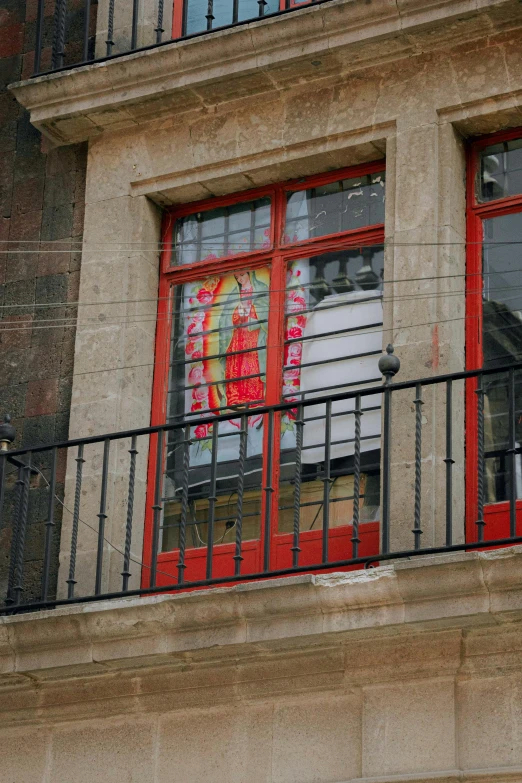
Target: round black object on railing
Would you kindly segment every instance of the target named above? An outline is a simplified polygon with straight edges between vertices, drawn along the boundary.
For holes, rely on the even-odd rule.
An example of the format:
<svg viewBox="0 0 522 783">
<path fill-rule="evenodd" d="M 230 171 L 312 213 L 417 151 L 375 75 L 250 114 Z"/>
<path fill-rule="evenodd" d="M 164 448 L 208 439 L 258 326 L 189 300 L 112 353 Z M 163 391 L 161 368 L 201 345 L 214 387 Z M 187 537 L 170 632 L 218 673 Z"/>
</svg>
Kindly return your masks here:
<svg viewBox="0 0 522 783">
<path fill-rule="evenodd" d="M 394 347 L 389 343 L 386 350 L 386 355 L 384 355 L 379 359 L 378 366 L 381 373 L 386 378 L 388 382 L 400 371 L 400 361 L 398 357 L 394 355 Z"/>
<path fill-rule="evenodd" d="M 15 428 L 11 424 L 11 416 L 7 413 L 4 418 L 4 423 L 0 425 L 0 452 L 3 451 L 3 452 L 7 451 L 10 444 L 14 442 L 16 436 L 16 432 Z"/>
</svg>

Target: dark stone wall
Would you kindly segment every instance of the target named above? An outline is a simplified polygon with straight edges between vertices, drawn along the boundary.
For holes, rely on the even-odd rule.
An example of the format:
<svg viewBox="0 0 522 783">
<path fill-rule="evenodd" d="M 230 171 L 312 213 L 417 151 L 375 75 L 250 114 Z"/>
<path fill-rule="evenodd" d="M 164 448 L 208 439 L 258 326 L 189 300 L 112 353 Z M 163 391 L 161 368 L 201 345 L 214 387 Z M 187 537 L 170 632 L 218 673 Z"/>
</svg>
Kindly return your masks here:
<svg viewBox="0 0 522 783">
<path fill-rule="evenodd" d="M 25 447 L 67 438 L 73 370 L 76 308 L 78 293 L 85 192 L 86 145 L 51 149 L 30 122 L 28 114 L 6 89 L 8 84 L 31 75 L 33 63 L 36 10 L 37 0 L 0 0 L 0 410 L 0 419 L 9 412 L 17 431 L 16 447 Z M 47 513 L 48 488 L 41 476 L 33 475 L 31 479 L 27 536 L 24 557 L 24 599 L 36 596 L 39 590 L 43 550 L 44 523 Z M 16 467 L 9 465 L 4 519 L 0 531 L 0 605 L 4 599 L 12 532 L 13 511 L 16 497 Z M 54 2 L 46 2 L 43 66 L 49 65 Z M 61 507 L 57 504 L 54 537 L 52 576 L 55 582 Z M 64 455 L 60 455 L 57 494 L 62 496 L 65 465 Z M 80 20 L 69 28 L 69 40 L 74 50 L 74 37 L 82 35 Z M 45 456 L 38 464 L 44 473 L 48 472 L 49 461 Z"/>
</svg>

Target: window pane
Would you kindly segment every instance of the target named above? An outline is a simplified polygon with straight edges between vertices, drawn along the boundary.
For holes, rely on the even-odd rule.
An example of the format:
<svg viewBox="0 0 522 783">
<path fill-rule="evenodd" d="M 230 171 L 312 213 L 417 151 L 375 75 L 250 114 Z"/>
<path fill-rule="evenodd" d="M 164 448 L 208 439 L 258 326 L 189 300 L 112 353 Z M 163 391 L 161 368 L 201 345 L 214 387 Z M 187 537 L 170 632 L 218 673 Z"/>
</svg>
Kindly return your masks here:
<svg viewBox="0 0 522 783">
<path fill-rule="evenodd" d="M 385 171 L 356 178 L 342 180 L 322 186 L 288 193 L 284 243 L 290 243 L 367 226 L 384 223 L 385 183 Z"/>
<path fill-rule="evenodd" d="M 370 385 L 382 382 L 377 363 L 382 351 L 382 293 L 383 251 L 380 247 L 340 251 L 291 262 L 288 268 L 285 315 L 285 344 L 282 399 L 296 401 L 325 396 L 325 376 L 333 380 L 327 386 L 333 393 L 354 388 L 354 384 Z M 282 533 L 293 530 L 294 512 L 293 501 L 296 485 L 300 484 L 300 530 L 321 528 L 324 466 L 325 404 L 317 404 L 304 409 L 304 423 L 300 474 L 295 477 L 297 408 L 281 419 L 281 485 L 279 526 Z M 333 403 L 332 411 L 331 473 L 332 477 L 330 523 L 332 527 L 349 524 L 353 513 L 354 400 Z M 363 407 L 361 453 L 363 472 L 361 492 L 361 522 L 379 518 L 380 412 L 380 395 L 367 395 L 362 398 Z"/>
<path fill-rule="evenodd" d="M 173 244 L 171 265 L 181 265 L 259 250 L 270 248 L 270 230 L 271 200 L 267 197 L 256 200 L 200 212 L 176 219 L 173 235 Z"/>
<path fill-rule="evenodd" d="M 210 413 L 254 409 L 248 418 L 245 481 L 243 539 L 258 538 L 259 532 L 263 430 L 263 418 L 255 413 L 255 407 L 263 403 L 265 394 L 266 348 L 268 312 L 269 269 L 243 270 L 219 277 L 215 276 L 175 288 L 167 412 L 169 424 L 191 416 L 194 421 L 190 436 L 188 477 L 189 503 L 187 526 L 187 547 L 204 546 L 206 542 L 212 437 L 212 425 L 197 424 L 197 419 Z M 219 424 L 215 542 L 234 541 L 236 491 L 239 466 L 240 422 L 238 418 Z M 181 503 L 184 470 L 183 459 L 185 448 L 182 430 L 168 432 L 164 491 L 163 550 L 170 550 L 179 547 Z"/>
<path fill-rule="evenodd" d="M 494 367 L 522 360 L 522 266 L 520 262 L 520 255 L 522 248 L 522 213 L 517 213 L 484 220 L 483 270 L 483 346 L 485 367 Z M 485 414 L 486 502 L 497 502 L 508 499 L 510 459 L 506 452 L 509 446 L 508 385 L 508 374 L 504 372 L 484 377 L 485 393 L 484 406 Z M 517 449 L 516 466 L 517 497 L 522 497 L 522 391 L 522 374 L 518 370 L 515 374 L 516 444 Z"/>
<path fill-rule="evenodd" d="M 238 21 L 242 21 L 256 18 L 260 15 L 259 10 L 260 8 L 258 0 L 241 0 L 238 4 Z M 264 7 L 263 15 L 265 16 L 269 14 L 277 12 L 279 9 L 279 4 L 278 0 L 267 0 L 267 4 Z"/>
<path fill-rule="evenodd" d="M 484 202 L 514 195 L 522 194 L 522 139 L 512 140 L 487 147 L 481 152 L 477 188 L 477 199 Z"/>
<path fill-rule="evenodd" d="M 260 17 L 260 8 L 258 0 L 240 0 L 237 4 L 237 19 L 234 19 L 234 0 L 213 0 L 213 12 L 212 29 L 231 24 L 236 21 L 243 21 Z M 186 35 L 190 34 L 205 31 L 207 27 L 208 0 L 186 0 Z M 265 16 L 279 10 L 278 0 L 267 0 L 263 12 Z"/>
</svg>

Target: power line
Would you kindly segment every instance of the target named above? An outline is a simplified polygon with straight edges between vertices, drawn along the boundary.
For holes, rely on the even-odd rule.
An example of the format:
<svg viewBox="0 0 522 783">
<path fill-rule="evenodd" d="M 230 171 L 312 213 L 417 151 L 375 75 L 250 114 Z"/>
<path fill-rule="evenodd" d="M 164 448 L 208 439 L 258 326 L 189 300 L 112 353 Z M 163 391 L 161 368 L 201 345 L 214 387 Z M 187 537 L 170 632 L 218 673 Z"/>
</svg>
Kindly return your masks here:
<svg viewBox="0 0 522 783">
<path fill-rule="evenodd" d="M 103 541 L 112 549 L 125 557 L 125 553 L 111 542 L 103 535 Z M 151 569 L 151 566 L 141 561 L 129 556 L 129 560 L 135 564 L 143 568 Z M 71 516 L 75 516 L 73 513 L 55 492 L 54 497 Z M 99 535 L 99 531 L 91 525 L 78 516 L 78 520 L 97 535 Z M 31 465 L 43 478 L 49 488 L 50 488 L 50 483 L 40 469 L 34 465 Z M 176 575 L 170 574 L 166 572 L 156 569 L 156 572 L 172 579 L 177 579 Z"/>
<path fill-rule="evenodd" d="M 134 324 L 168 321 L 173 315 L 182 315 L 193 316 L 197 313 L 207 313 L 214 309 L 222 308 L 222 304 L 218 303 L 210 306 L 200 305 L 196 308 L 173 308 L 166 314 L 161 316 L 156 313 L 120 314 L 114 314 L 110 317 L 115 320 L 94 316 L 89 320 L 79 321 L 77 316 L 70 316 L 21 322 L 17 320 L 9 320 L 9 315 L 0 321 L 0 333 L 12 331 L 30 331 L 44 329 L 100 326 L 115 325 L 126 326 Z M 483 288 L 467 290 L 463 289 L 445 291 L 425 292 L 397 295 L 393 295 L 389 297 L 371 297 L 369 291 L 369 300 L 375 299 L 387 303 L 429 299 L 437 299 L 483 293 Z M 268 312 L 281 312 L 285 318 L 290 318 L 311 312 L 312 308 L 292 311 L 285 307 L 279 308 L 267 305 Z M 522 285 L 496 286 L 493 292 L 522 290 Z M 340 302 L 318 308 L 321 312 L 346 306 L 347 302 Z M 504 303 L 518 299 L 520 294 L 509 297 L 505 297 L 500 301 Z M 267 292 L 248 299 L 269 299 L 269 293 Z M 205 336 L 207 332 L 194 332 L 192 336 Z"/>
<path fill-rule="evenodd" d="M 56 240 L 52 241 L 38 240 L 0 240 L 0 245 L 11 243 L 19 245 L 47 245 L 52 248 L 48 250 L 7 250 L 0 249 L 0 253 L 29 253 L 78 252 L 79 248 L 72 249 L 68 248 L 58 249 L 55 244 L 79 245 L 80 248 L 102 248 L 110 247 L 106 252 L 113 252 L 111 246 L 118 247 L 125 253 L 127 247 L 132 247 L 144 248 L 148 250 L 175 248 L 194 243 L 156 242 L 132 242 L 124 241 L 114 242 L 106 241 L 98 243 L 81 240 Z M 522 240 L 490 240 L 485 239 L 476 241 L 466 240 L 459 241 L 413 242 L 396 242 L 392 240 L 386 240 L 382 242 L 372 241 L 370 245 L 365 241 L 342 250 L 355 250 L 362 247 L 436 247 L 482 245 L 491 246 L 517 245 L 522 244 Z M 328 241 L 330 235 L 326 234 L 286 243 L 278 243 L 278 250 L 295 249 L 299 244 L 316 240 Z M 255 243 L 249 244 L 249 248 L 253 247 L 254 251 L 244 249 L 244 245 L 239 243 L 235 246 L 247 253 L 262 250 L 270 251 L 274 249 L 274 245 L 267 246 L 263 243 Z M 210 249 L 222 249 L 225 242 L 217 243 L 213 237 L 212 242 L 203 239 L 196 243 Z M 376 228 L 371 226 L 364 226 L 361 231 Z M 229 242 L 228 247 L 234 247 L 234 243 Z M 201 264 L 208 259 L 201 259 Z M 339 242 L 338 238 L 332 241 Z"/>
<path fill-rule="evenodd" d="M 0 306 L 0 310 L 28 308 L 36 309 L 60 307 L 100 307 L 106 305 L 135 304 L 168 301 L 171 297 L 149 297 L 151 298 L 92 301 L 83 302 L 79 300 L 71 301 L 59 301 L 43 303 L 32 303 L 28 304 L 22 303 L 5 304 Z M 522 273 L 522 269 L 505 270 L 501 273 L 495 272 L 457 273 L 449 275 L 436 275 L 420 277 L 385 279 L 381 282 L 382 286 L 414 282 L 425 282 L 439 280 L 445 280 L 476 277 L 488 277 L 498 274 L 505 275 Z M 287 292 L 295 288 L 296 286 L 281 288 L 270 288 L 266 295 L 267 297 L 271 293 Z M 176 284 L 180 286 L 194 284 L 202 281 L 197 279 L 188 281 Z M 224 275 L 209 272 L 202 280 L 217 276 L 221 277 Z M 230 292 L 213 295 L 220 297 L 228 297 Z M 304 284 L 296 287 L 309 287 L 313 284 Z M 416 296 L 414 293 L 406 296 Z M 203 305 L 198 309 L 203 309 Z"/>
<path fill-rule="evenodd" d="M 171 366 L 170 359 L 164 362 L 156 361 L 133 365 L 128 365 L 104 368 L 88 371 L 73 373 L 66 377 L 81 377 L 89 375 L 110 372 L 130 370 L 166 365 Z M 478 318 L 478 314 L 471 316 L 463 316 L 455 318 L 429 322 L 390 327 L 384 331 L 397 331 L 403 329 L 412 329 L 427 326 L 432 326 L 463 321 L 474 318 Z M 375 328 L 370 332 L 361 331 L 357 334 L 360 335 L 375 333 Z M 273 345 L 274 348 L 281 348 L 285 346 L 285 343 L 278 343 Z M 316 339 L 330 339 L 327 333 L 324 337 L 319 337 Z M 505 329 L 511 329 L 514 327 L 510 326 Z M 494 329 L 493 331 L 497 331 L 500 329 Z M 205 360 L 203 356 L 201 360 Z"/>
</svg>

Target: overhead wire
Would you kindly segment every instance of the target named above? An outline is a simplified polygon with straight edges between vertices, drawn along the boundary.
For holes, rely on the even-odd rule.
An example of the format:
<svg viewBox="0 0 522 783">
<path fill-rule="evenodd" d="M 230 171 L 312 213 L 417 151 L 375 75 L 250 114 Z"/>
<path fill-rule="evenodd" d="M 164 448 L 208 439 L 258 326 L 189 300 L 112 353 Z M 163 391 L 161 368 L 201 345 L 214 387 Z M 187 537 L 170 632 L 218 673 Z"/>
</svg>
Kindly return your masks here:
<svg viewBox="0 0 522 783">
<path fill-rule="evenodd" d="M 224 306 L 218 302 L 208 306 L 201 303 L 192 308 L 172 307 L 166 315 L 161 316 L 156 312 L 114 314 L 112 317 L 121 320 L 112 322 L 103 314 L 91 317 L 89 321 L 79 322 L 77 316 L 66 316 L 44 319 L 39 318 L 34 322 L 21 322 L 17 320 L 7 320 L 14 315 L 6 315 L 0 322 L 1 331 L 10 331 L 3 325 L 18 324 L 13 330 L 17 331 L 30 329 L 51 328 L 45 324 L 55 323 L 59 326 L 103 325 L 118 323 L 124 318 L 129 323 L 155 321 L 171 317 L 171 315 L 183 315 L 192 316 L 198 313 L 207 313 L 214 309 Z M 39 309 L 43 307 L 54 308 L 60 307 L 72 308 L 92 306 L 97 307 L 165 301 L 169 301 L 169 296 L 139 300 L 115 300 L 97 303 L 63 302 L 24 304 L 12 304 L 0 306 L 0 310 L 10 310 L 24 308 Z M 476 294 L 483 293 L 483 288 L 409 293 L 380 297 L 384 303 Z M 247 298 L 251 300 L 260 299 L 268 299 L 271 293 L 287 293 L 300 288 L 313 288 L 313 283 L 303 285 L 299 284 L 282 289 L 272 288 L 265 293 L 259 293 Z M 425 282 L 442 279 L 454 279 L 476 275 L 457 275 L 388 281 L 378 284 L 383 286 L 407 282 Z M 268 311 L 280 310 L 286 317 L 298 316 L 302 310 L 289 310 L 285 307 L 275 308 L 268 302 Z M 522 289 L 522 285 L 496 286 L 490 290 L 497 292 L 508 290 L 510 291 Z M 509 274 L 522 272 L 522 270 L 506 270 L 506 272 L 488 274 Z M 335 303 L 331 305 L 322 306 L 322 310 L 334 308 L 342 305 Z M 230 292 L 215 295 L 228 298 Z M 368 296 L 371 297 L 371 291 L 379 291 L 380 287 L 368 291 Z"/>
</svg>

